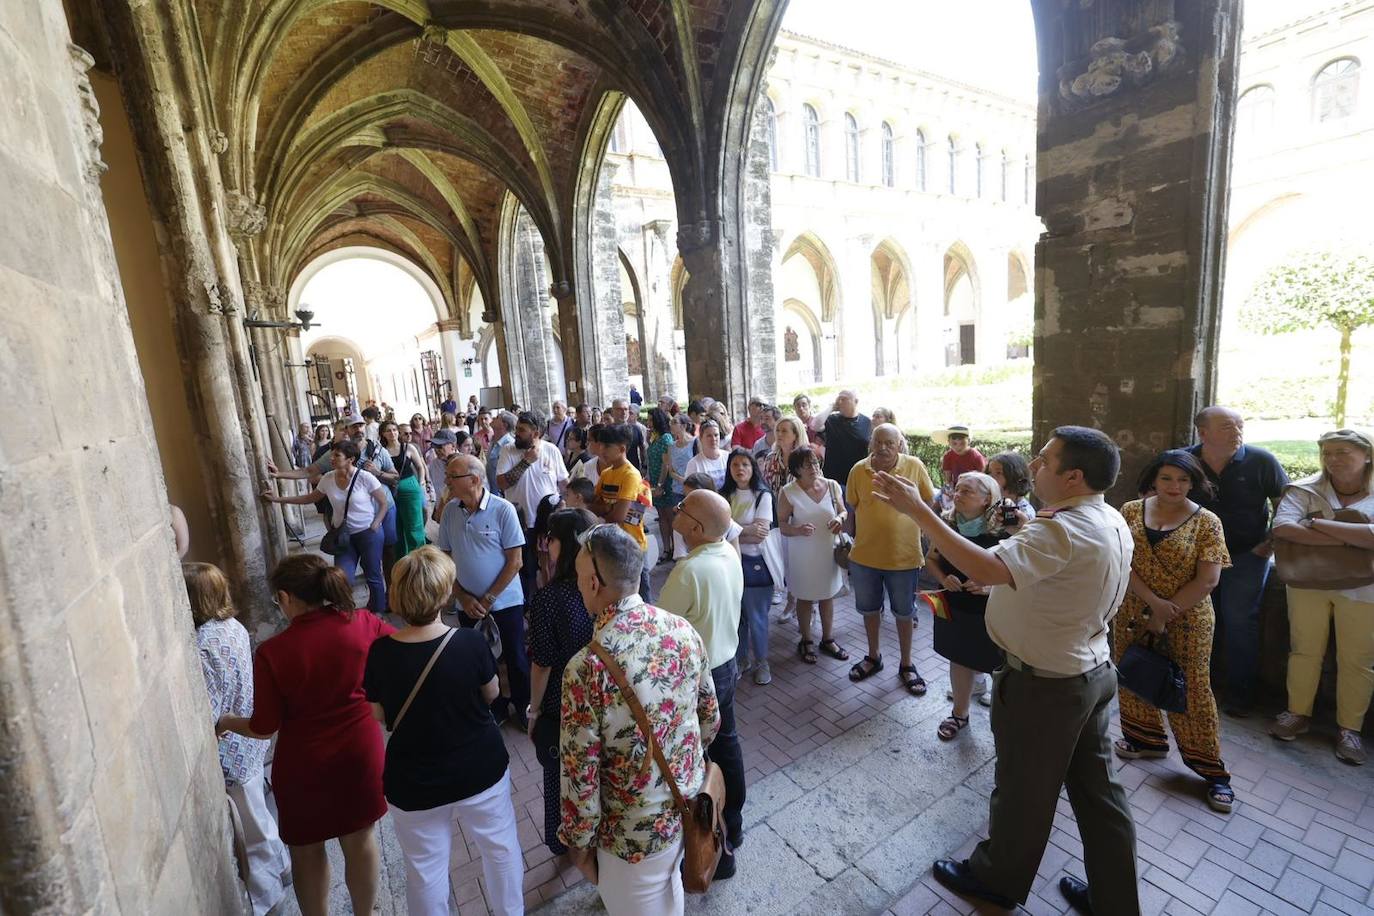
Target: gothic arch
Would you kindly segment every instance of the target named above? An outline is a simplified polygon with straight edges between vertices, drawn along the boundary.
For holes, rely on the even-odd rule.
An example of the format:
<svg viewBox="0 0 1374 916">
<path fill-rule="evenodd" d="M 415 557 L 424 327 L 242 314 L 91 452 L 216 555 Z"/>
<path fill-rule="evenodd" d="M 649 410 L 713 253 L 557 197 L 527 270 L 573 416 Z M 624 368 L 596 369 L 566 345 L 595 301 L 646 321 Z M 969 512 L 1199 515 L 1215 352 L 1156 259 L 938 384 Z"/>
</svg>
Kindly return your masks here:
<svg viewBox="0 0 1374 916">
<path fill-rule="evenodd" d="M 981 314 L 983 303 L 981 286 L 975 260 L 971 251 L 965 243 L 958 240 L 949 246 L 944 255 L 943 314 L 949 316 L 950 297 L 960 279 L 967 276 L 972 292 L 972 307 L 975 315 Z"/>
<path fill-rule="evenodd" d="M 416 265 L 413 261 L 390 250 L 369 246 L 347 246 L 328 251 L 318 256 L 301 268 L 290 284 L 287 300 L 288 314 L 293 314 L 298 307 L 301 293 L 310 280 L 323 269 L 335 263 L 356 258 L 375 259 L 401 269 L 417 282 L 429 296 L 434 307 L 437 321 L 454 317 L 449 312 L 449 305 L 435 280 L 428 271 Z"/>
<path fill-rule="evenodd" d="M 821 325 L 815 314 L 807 304 L 795 298 L 789 298 L 783 302 L 783 329 L 777 338 L 783 346 L 783 357 L 780 361 L 782 369 L 779 373 L 779 380 L 795 381 L 798 385 L 823 382 L 824 365 L 823 358 L 823 333 Z M 794 379 L 788 379 L 786 369 L 786 330 L 791 328 L 786 319 L 787 315 L 795 317 L 803 327 L 809 338 L 809 344 L 804 351 L 808 353 L 812 370 L 809 378 L 801 377 Z"/>
<path fill-rule="evenodd" d="M 793 257 L 800 255 L 811 265 L 821 294 L 820 311 L 820 320 L 827 323 L 838 319 L 842 305 L 838 271 L 835 259 L 828 248 L 817 235 L 809 231 L 804 231 L 796 236 L 784 250 L 784 254 L 779 263 L 784 264 Z"/>
</svg>

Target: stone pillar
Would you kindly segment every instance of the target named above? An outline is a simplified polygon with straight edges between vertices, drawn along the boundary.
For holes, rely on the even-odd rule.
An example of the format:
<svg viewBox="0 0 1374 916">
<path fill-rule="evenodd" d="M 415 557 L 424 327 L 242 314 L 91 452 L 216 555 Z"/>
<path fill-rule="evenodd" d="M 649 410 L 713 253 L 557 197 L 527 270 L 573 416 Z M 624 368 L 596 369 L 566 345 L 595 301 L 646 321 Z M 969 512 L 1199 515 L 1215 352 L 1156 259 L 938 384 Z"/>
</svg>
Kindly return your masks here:
<svg viewBox="0 0 1374 916">
<path fill-rule="evenodd" d="M 623 291 L 621 287 L 617 221 L 612 184 L 618 165 L 608 160 L 603 162 L 598 174 L 592 210 L 590 275 L 592 300 L 589 304 L 593 337 L 583 349 L 590 391 L 595 403 L 608 404 L 614 397 L 628 397 L 628 377 L 632 370 L 628 364 Z"/>
<path fill-rule="evenodd" d="M 734 259 L 728 257 L 725 243 L 720 239 L 720 223 L 703 221 L 678 227 L 678 249 L 688 276 L 682 291 L 683 319 L 686 354 L 688 390 L 684 395 L 689 399 L 711 396 L 729 405 L 732 414 L 739 413 L 747 400 L 743 353 L 744 345 L 740 332 L 734 333 L 728 310 L 727 286 L 733 284 L 738 297 L 738 281 L 734 274 Z"/>
<path fill-rule="evenodd" d="M 1122 0 L 1106 8 L 1035 0 L 1041 75 L 1036 199 L 1046 226 L 1036 256 L 1034 431 L 1038 443 L 1058 424 L 1096 425 L 1123 446 L 1123 475 L 1112 497 L 1127 498 L 1136 471 L 1153 451 L 1190 442 L 1192 413 L 1212 398 L 1227 204 L 1227 180 L 1240 26 L 1240 0 L 1203 0 L 1189 4 L 1156 4 L 1141 0 Z"/>
<path fill-rule="evenodd" d="M 768 148 L 765 107 L 760 103 L 755 109 L 744 165 L 742 215 L 743 219 L 744 301 L 744 329 L 748 344 L 745 348 L 747 395 L 762 397 L 771 403 L 777 396 L 777 306 L 773 276 L 777 240 L 773 231 L 771 203 L 771 167 Z"/>
<path fill-rule="evenodd" d="M 644 225 L 641 231 L 642 265 L 641 310 L 644 315 L 645 331 L 649 338 L 645 343 L 655 397 L 666 395 L 678 399 L 684 396 L 685 379 L 679 376 L 676 358 L 671 273 L 671 266 L 676 257 L 674 223 L 668 220 L 657 220 Z"/>
<path fill-rule="evenodd" d="M 555 358 L 547 267 L 543 240 L 532 219 L 521 209 L 515 226 L 512 283 L 505 287 L 512 290 L 515 302 L 502 303 L 504 341 L 508 364 L 502 364 L 503 380 L 508 384 L 511 398 L 522 406 L 547 410 L 552 401 L 559 398 L 563 387 Z"/>
<path fill-rule="evenodd" d="M 912 259 L 912 300 L 916 322 L 914 332 L 915 345 L 914 366 L 917 373 L 936 371 L 945 366 L 944 268 L 942 251 L 938 246 L 926 244 L 910 248 Z"/>
<path fill-rule="evenodd" d="M 981 366 L 1006 360 L 1006 344 L 1010 319 L 1007 306 L 1008 272 L 1008 249 L 998 246 L 974 253 L 979 267 L 981 290 L 977 323 L 976 363 Z"/>
<path fill-rule="evenodd" d="M 839 360 L 840 378 L 861 379 L 877 374 L 873 296 L 873 270 L 872 257 L 874 237 L 864 234 L 848 238 L 840 258 L 838 283 L 841 289 L 841 313 L 836 319 L 843 325 L 839 338 Z"/>
<path fill-rule="evenodd" d="M 169 11 L 161 4 L 123 2 L 108 5 L 107 15 L 116 67 L 139 149 L 141 169 L 161 247 L 186 378 L 188 398 L 201 429 L 206 478 L 214 482 L 209 495 L 219 541 L 241 620 L 261 639 L 275 632 L 285 623 L 272 604 L 266 583 L 269 557 L 285 547 L 279 524 L 265 525 L 261 491 L 268 484 L 256 427 L 261 396 L 244 379 L 239 351 L 244 335 L 236 303 L 239 278 L 221 272 L 237 270 L 224 222 L 226 208 L 217 203 L 224 194 L 208 138 L 203 130 L 188 131 L 185 125 L 202 123 L 200 100 L 187 75 L 170 63 L 188 59 L 189 47 L 169 48 L 164 40 L 187 34 L 165 26 Z M 213 195 L 208 206 L 203 195 Z"/>
<path fill-rule="evenodd" d="M 465 377 L 460 359 L 461 322 L 456 318 L 438 320 L 436 327 L 439 333 L 440 352 L 444 365 L 444 374 L 451 387 L 452 395 L 460 406 L 466 402 L 466 397 L 460 397 L 459 390 L 461 382 Z M 479 377 L 479 373 L 474 371 L 474 378 Z"/>
<path fill-rule="evenodd" d="M 0 820 L 0 909 L 7 913 L 162 912 L 243 912 L 247 904 L 238 884 L 225 820 L 223 786 L 169 520 L 166 490 L 100 188 L 102 131 L 95 94 L 87 75 L 93 59 L 70 41 L 62 4 L 49 2 L 0 5 L 0 36 L 6 76 L 6 129 L 0 132 L 0 237 L 0 365 L 25 421 L 0 424 L 0 599 Z M 46 429 L 32 418 L 62 417 Z"/>
</svg>

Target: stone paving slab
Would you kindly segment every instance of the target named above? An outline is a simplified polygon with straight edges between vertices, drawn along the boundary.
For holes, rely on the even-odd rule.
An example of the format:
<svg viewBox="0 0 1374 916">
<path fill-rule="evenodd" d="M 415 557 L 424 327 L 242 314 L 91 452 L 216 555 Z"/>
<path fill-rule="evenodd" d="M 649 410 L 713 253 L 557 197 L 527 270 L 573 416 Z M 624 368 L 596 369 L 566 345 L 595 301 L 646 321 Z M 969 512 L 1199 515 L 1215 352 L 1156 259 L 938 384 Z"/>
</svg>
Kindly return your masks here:
<svg viewBox="0 0 1374 916">
<path fill-rule="evenodd" d="M 995 764 L 987 710 L 974 703 L 970 727 L 953 742 L 939 742 L 934 728 L 948 712 L 946 663 L 932 652 L 929 615 L 923 616 L 916 633 L 913 655 L 930 688 L 926 697 L 910 697 L 896 680 L 897 645 L 890 619 L 883 624 L 884 671 L 859 685 L 847 681 L 848 665 L 823 656 L 815 666 L 802 664 L 795 654 L 796 624 L 774 624 L 770 658 L 774 682 L 761 688 L 745 677 L 736 693 L 749 790 L 738 875 L 702 897 L 688 898 L 692 914 L 968 914 L 1006 912 L 960 898 L 934 883 L 929 871 L 933 858 L 966 856 L 985 832 Z M 1223 721 L 1223 750 L 1239 798 L 1231 816 L 1218 815 L 1205 806 L 1202 784 L 1177 758 L 1120 763 L 1118 774 L 1128 791 L 1138 831 L 1143 914 L 1374 914 L 1374 767 L 1346 767 L 1332 755 L 1332 734 L 1315 734 L 1285 745 L 1266 735 L 1267 716 Z M 532 912 L 557 916 L 603 913 L 596 891 L 543 846 L 542 777 L 528 742 L 509 726 L 502 730 L 509 750 L 526 871 L 526 903 Z M 1083 849 L 1067 798 L 1063 797 L 1030 899 L 1017 912 L 1061 915 L 1069 910 L 1056 889 L 1061 875 L 1083 876 Z M 465 916 L 487 912 L 476 850 L 456 825 L 450 912 Z M 404 864 L 387 817 L 381 824 L 383 872 L 378 914 L 404 914 Z M 857 660 L 864 652 L 862 623 L 848 597 L 836 601 L 836 638 Z M 336 847 L 331 912 L 350 913 Z M 653 576 L 660 585 L 669 567 L 660 565 Z"/>
</svg>

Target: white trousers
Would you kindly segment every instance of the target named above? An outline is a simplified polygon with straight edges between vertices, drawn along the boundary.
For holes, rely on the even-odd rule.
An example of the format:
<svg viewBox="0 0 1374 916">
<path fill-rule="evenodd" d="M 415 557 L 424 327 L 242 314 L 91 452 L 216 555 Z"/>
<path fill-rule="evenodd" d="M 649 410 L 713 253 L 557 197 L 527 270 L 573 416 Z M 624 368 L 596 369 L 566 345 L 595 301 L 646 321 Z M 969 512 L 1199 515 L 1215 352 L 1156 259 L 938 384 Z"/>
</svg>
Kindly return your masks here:
<svg viewBox="0 0 1374 916">
<path fill-rule="evenodd" d="M 265 782 L 263 774 L 259 773 L 256 777 L 242 784 L 228 786 L 226 790 L 235 807 L 242 825 L 248 865 L 248 873 L 245 881 L 255 916 L 262 916 L 284 898 L 287 889 L 282 877 L 290 871 L 289 855 L 279 836 L 276 821 L 268 807 L 265 795 Z"/>
<path fill-rule="evenodd" d="M 405 859 L 407 878 L 406 896 L 409 916 L 448 916 L 450 886 L 449 871 L 455 819 L 479 847 L 489 905 L 494 916 L 519 916 L 524 913 L 523 892 L 524 863 L 517 832 L 511 793 L 510 775 L 508 770 L 496 784 L 475 796 L 435 808 L 418 811 L 404 811 L 389 805 L 395 831 Z"/>
<path fill-rule="evenodd" d="M 597 850 L 598 874 L 597 888 L 609 916 L 682 916 L 684 909 L 684 892 L 680 870 L 682 855 L 680 836 L 670 847 L 632 864 L 602 849 Z"/>
</svg>

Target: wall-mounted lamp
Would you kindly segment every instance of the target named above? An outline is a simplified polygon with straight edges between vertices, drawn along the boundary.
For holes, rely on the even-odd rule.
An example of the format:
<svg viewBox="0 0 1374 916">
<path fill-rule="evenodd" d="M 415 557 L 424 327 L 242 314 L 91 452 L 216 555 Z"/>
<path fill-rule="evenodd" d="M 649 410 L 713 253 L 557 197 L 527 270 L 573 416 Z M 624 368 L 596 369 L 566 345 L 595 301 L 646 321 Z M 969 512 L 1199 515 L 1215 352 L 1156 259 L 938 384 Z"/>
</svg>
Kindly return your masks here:
<svg viewBox="0 0 1374 916">
<path fill-rule="evenodd" d="M 297 329 L 307 332 L 313 327 L 321 326 L 313 323 L 314 311 L 303 305 L 294 312 L 298 322 L 262 320 L 251 316 L 244 319 L 244 326 L 251 328 L 258 328 Z"/>
</svg>

